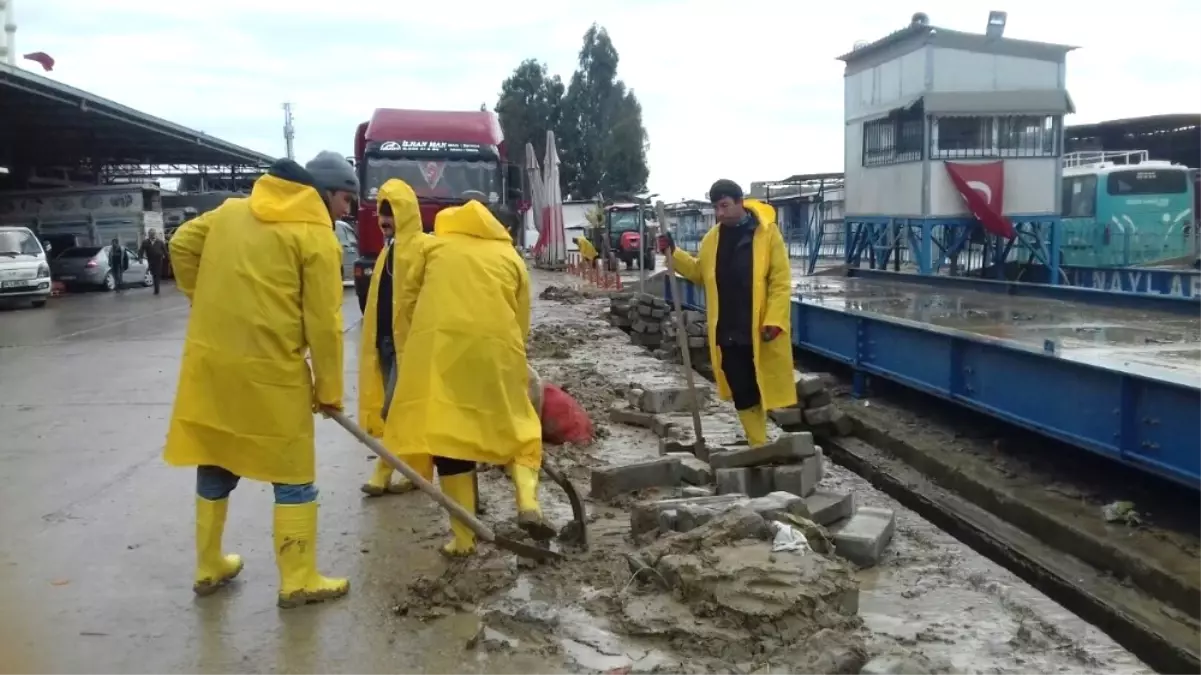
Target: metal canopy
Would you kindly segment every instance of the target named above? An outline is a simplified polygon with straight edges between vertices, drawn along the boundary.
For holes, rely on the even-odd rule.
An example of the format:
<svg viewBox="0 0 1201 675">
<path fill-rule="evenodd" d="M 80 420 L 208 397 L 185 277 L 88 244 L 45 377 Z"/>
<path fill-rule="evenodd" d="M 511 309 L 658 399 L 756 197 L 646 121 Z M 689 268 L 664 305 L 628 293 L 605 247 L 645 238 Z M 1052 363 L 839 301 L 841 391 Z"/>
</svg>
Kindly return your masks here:
<svg viewBox="0 0 1201 675">
<path fill-rule="evenodd" d="M 0 64 L 0 165 L 15 167 L 87 167 L 98 172 L 104 166 L 161 164 L 266 166 L 275 158 L 215 138 L 15 67 Z"/>
</svg>

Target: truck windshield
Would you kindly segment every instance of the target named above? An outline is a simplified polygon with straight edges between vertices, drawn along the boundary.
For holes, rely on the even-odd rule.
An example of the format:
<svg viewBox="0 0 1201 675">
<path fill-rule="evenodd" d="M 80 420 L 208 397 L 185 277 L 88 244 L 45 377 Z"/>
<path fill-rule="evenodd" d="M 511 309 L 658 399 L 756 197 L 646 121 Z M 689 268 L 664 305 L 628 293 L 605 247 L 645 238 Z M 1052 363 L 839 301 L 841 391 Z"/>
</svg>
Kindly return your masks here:
<svg viewBox="0 0 1201 675">
<path fill-rule="evenodd" d="M 639 228 L 638 215 L 637 211 L 612 211 L 610 214 L 610 231 L 615 234 L 627 232 L 638 232 Z"/>
<path fill-rule="evenodd" d="M 396 178 L 403 180 L 412 187 L 419 198 L 456 200 L 475 199 L 486 203 L 498 201 L 500 190 L 498 164 L 494 161 L 392 158 L 369 157 L 366 164 L 365 183 L 367 199 L 375 200 L 379 188 L 389 179 Z"/>
</svg>

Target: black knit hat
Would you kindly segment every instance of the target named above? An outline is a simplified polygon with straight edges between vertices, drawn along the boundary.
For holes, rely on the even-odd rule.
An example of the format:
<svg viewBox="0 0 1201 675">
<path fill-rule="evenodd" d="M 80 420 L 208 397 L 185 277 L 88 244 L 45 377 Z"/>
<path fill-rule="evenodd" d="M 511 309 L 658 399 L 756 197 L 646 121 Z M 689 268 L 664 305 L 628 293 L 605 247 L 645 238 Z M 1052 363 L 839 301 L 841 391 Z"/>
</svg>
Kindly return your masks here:
<svg viewBox="0 0 1201 675">
<path fill-rule="evenodd" d="M 733 181 L 728 179 L 718 179 L 711 187 L 708 192 L 710 203 L 715 204 L 723 198 L 728 197 L 737 202 L 743 202 L 744 194 L 739 185 Z"/>
</svg>

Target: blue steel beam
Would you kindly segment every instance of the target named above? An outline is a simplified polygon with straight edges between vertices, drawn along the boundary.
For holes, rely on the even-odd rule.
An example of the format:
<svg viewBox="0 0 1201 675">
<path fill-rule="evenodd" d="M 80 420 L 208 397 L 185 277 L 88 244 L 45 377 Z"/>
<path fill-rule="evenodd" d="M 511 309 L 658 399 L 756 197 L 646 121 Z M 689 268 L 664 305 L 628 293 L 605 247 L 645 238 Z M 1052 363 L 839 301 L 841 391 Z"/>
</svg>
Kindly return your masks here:
<svg viewBox="0 0 1201 675">
<path fill-rule="evenodd" d="M 793 300 L 791 333 L 794 346 L 852 366 L 857 392 L 862 395 L 867 376 L 883 377 L 1195 489 L 1201 489 L 1201 426 L 1196 422 L 1201 405 L 1201 389 L 1091 365 L 1011 343 L 917 322 L 804 303 Z M 704 292 L 687 281 L 680 282 L 684 303 L 695 309 L 704 309 Z"/>
<path fill-rule="evenodd" d="M 1163 311 L 1194 316 L 1201 314 L 1201 296 L 1188 297 L 1184 296 L 1114 292 L 1083 287 L 1002 281 L 970 277 L 956 277 L 936 275 L 925 275 L 849 268 L 846 276 L 864 279 L 930 286 L 969 291 L 994 293 L 1020 297 L 1033 297 L 1109 307 L 1121 307 L 1152 311 Z"/>
</svg>

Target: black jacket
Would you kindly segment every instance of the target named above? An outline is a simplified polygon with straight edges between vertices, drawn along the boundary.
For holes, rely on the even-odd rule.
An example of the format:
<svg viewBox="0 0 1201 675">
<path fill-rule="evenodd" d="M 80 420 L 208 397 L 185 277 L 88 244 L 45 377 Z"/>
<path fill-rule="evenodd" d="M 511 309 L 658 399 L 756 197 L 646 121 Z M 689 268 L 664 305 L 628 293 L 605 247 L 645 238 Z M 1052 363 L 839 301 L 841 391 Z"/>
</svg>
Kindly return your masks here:
<svg viewBox="0 0 1201 675">
<path fill-rule="evenodd" d="M 715 278 L 718 295 L 718 319 L 716 338 L 718 345 L 753 345 L 753 280 L 754 270 L 753 241 L 759 223 L 753 211 L 748 209 L 742 221 L 734 226 L 720 225 L 715 265 Z"/>
</svg>

